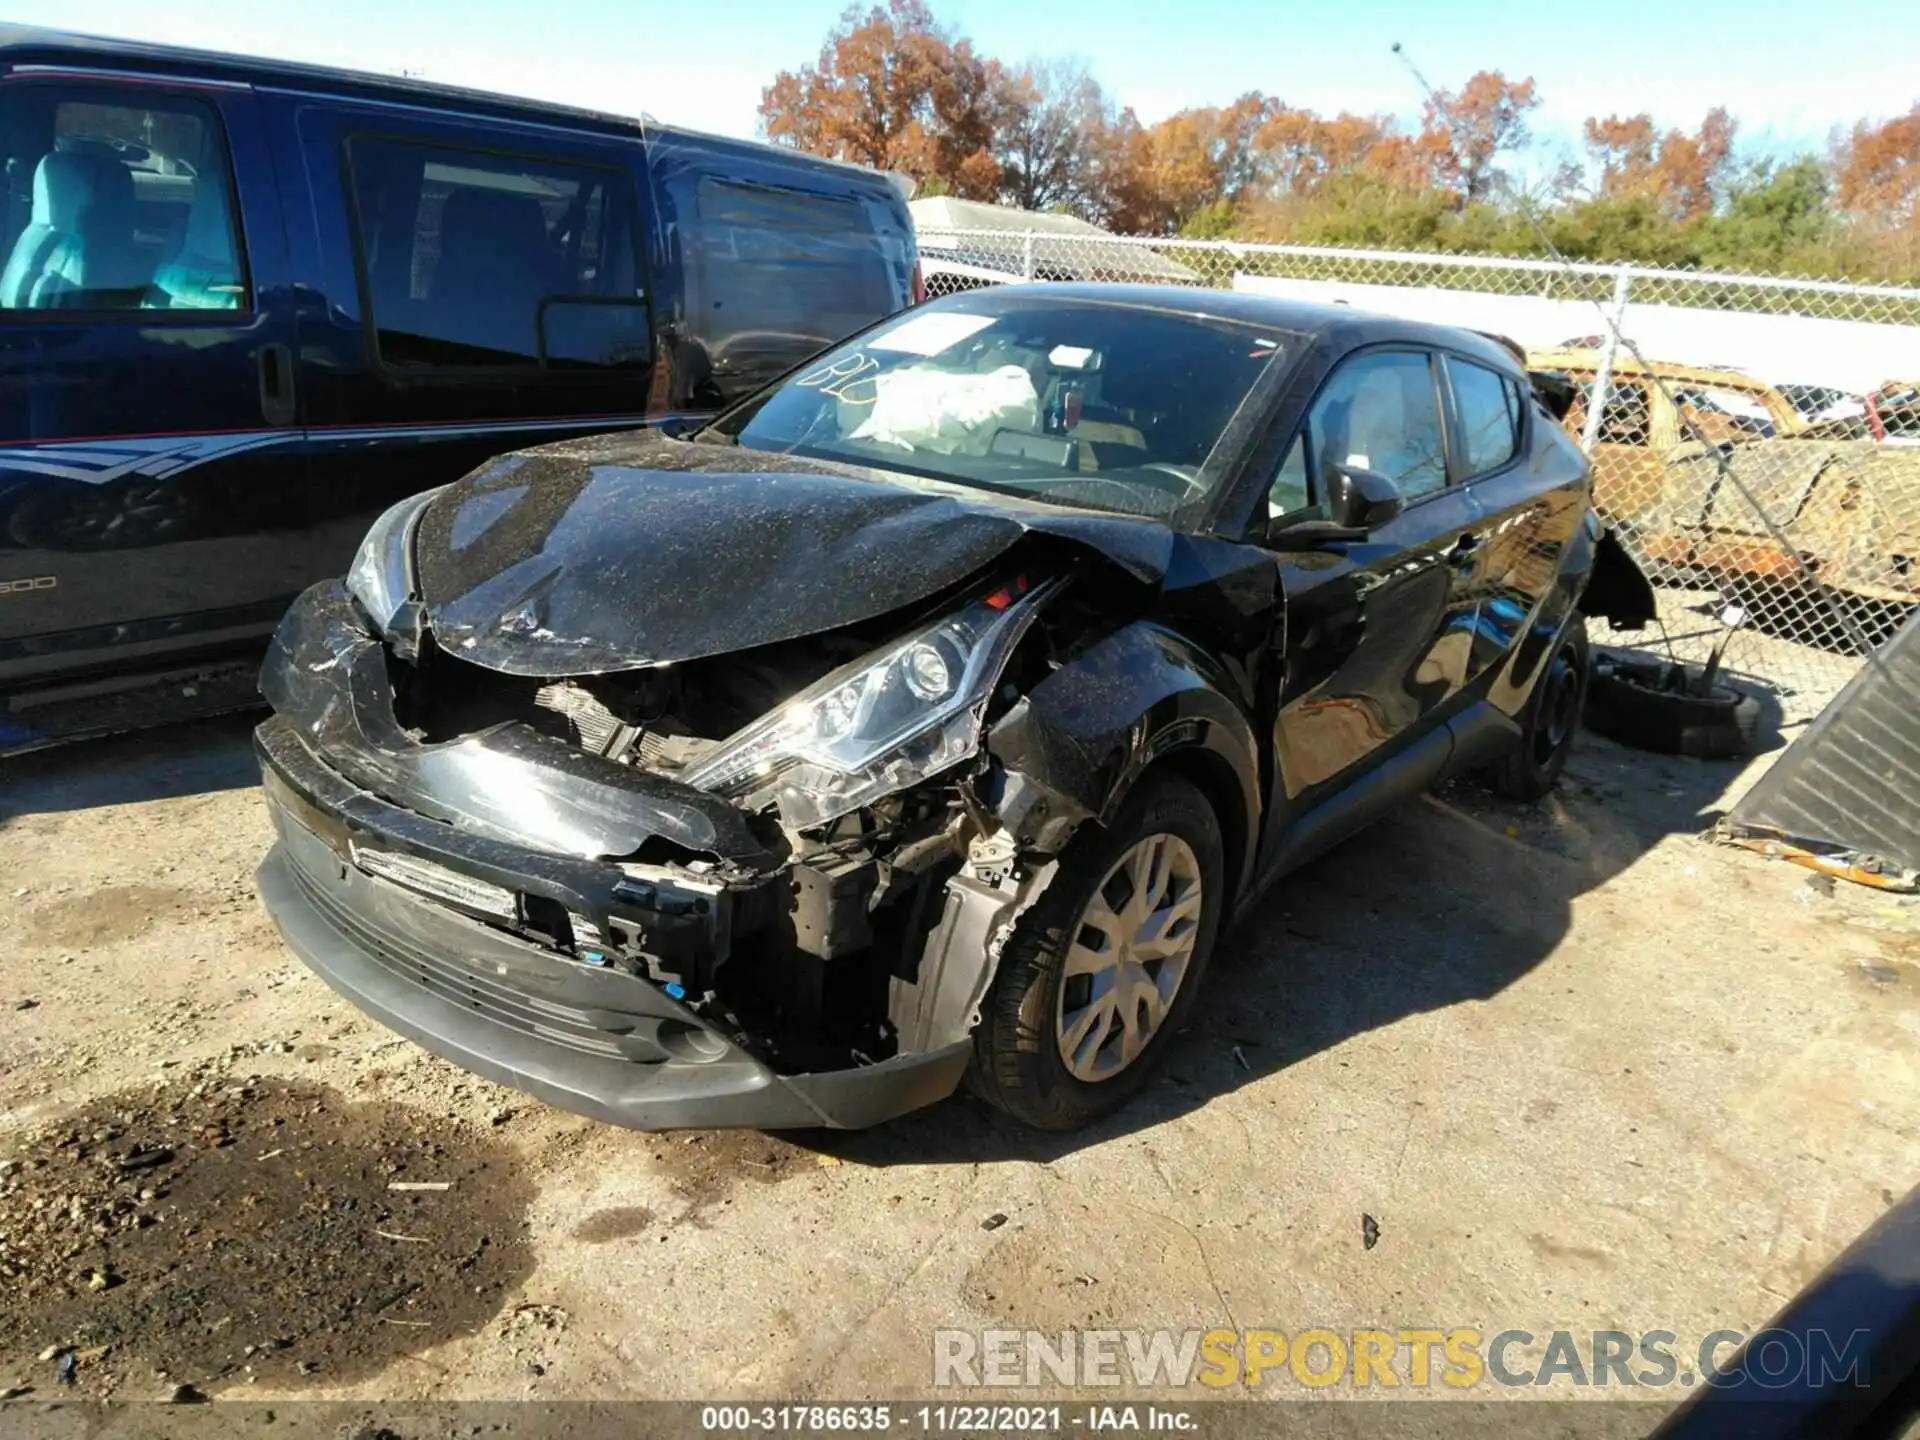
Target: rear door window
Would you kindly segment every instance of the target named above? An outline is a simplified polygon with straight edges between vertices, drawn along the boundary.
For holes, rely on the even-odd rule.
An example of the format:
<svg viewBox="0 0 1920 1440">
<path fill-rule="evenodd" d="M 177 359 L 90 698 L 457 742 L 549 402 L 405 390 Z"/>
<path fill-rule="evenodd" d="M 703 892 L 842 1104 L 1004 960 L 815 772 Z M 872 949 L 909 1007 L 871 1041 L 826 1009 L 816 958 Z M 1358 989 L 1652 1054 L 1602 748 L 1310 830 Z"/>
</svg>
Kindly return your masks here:
<svg viewBox="0 0 1920 1440">
<path fill-rule="evenodd" d="M 898 309 L 892 263 L 863 204 L 856 200 L 702 176 L 693 188 L 691 216 L 682 208 L 680 233 L 687 288 L 688 330 L 700 353 L 680 357 L 680 366 L 706 372 L 687 386 L 693 399 L 700 402 L 704 379 L 708 404 L 739 395 L 779 376 L 804 358 Z"/>
<path fill-rule="evenodd" d="M 355 137 L 348 149 L 362 283 L 379 361 L 391 371 L 505 369 L 510 371 L 644 368 L 649 358 L 647 314 L 638 278 L 630 186 L 620 171 L 564 161 L 443 148 L 401 138 Z"/>
<path fill-rule="evenodd" d="M 1475 476 L 1503 468 L 1512 460 L 1520 447 L 1524 407 L 1518 383 L 1486 367 L 1455 358 L 1448 358 L 1448 369 L 1460 431 L 1459 444 L 1466 475 Z"/>
<path fill-rule="evenodd" d="M 243 311 L 250 307 L 225 139 L 214 111 L 196 99 L 159 92 L 123 95 L 43 84 L 9 85 L 0 100 L 0 150 L 4 150 L 6 190 L 0 241 L 0 309 L 104 311 Z"/>
</svg>

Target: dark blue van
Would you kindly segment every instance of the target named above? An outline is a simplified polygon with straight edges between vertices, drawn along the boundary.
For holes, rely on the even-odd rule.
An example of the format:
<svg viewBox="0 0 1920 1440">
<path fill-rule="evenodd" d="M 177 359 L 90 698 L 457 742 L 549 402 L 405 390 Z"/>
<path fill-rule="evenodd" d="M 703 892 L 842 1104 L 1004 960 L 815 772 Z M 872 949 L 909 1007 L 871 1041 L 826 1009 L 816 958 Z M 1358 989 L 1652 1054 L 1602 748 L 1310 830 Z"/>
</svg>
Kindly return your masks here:
<svg viewBox="0 0 1920 1440">
<path fill-rule="evenodd" d="M 316 579 L 343 573 L 371 520 L 400 496 L 455 479 L 492 455 L 559 437 L 715 409 L 916 297 L 917 263 L 905 195 L 890 177 L 773 148 L 576 110 L 385 77 L 0 26 L 0 752 L 250 700 L 253 660 L 291 598 Z"/>
</svg>

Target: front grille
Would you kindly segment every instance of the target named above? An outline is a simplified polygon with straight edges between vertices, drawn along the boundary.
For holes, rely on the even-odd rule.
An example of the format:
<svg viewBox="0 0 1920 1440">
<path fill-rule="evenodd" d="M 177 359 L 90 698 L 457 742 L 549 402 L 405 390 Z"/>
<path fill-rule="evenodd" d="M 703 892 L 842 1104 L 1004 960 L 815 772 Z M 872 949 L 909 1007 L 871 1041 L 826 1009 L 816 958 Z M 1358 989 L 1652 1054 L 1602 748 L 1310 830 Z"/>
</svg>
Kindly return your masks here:
<svg viewBox="0 0 1920 1440">
<path fill-rule="evenodd" d="M 439 955 L 410 938 L 375 925 L 297 861 L 289 868 L 314 908 L 362 954 L 391 975 L 512 1030 L 594 1056 L 650 1064 L 669 1058 L 657 1041 L 658 1021 L 651 1017 L 575 1007 L 530 992 L 513 984 L 511 975 L 485 974 L 475 965 Z"/>
</svg>

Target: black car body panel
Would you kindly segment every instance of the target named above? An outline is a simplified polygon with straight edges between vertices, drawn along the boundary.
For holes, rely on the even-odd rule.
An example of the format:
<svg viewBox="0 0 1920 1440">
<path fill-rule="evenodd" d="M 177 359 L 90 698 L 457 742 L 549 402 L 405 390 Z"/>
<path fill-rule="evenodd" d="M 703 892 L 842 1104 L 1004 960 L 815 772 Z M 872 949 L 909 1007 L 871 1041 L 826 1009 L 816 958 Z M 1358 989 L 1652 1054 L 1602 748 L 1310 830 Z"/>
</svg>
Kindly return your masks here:
<svg viewBox="0 0 1920 1440">
<path fill-rule="evenodd" d="M 1265 805 L 1265 784 L 1258 739 L 1249 720 L 1253 695 L 1206 649 L 1164 624 L 1141 620 L 1102 637 L 1016 702 L 986 738 L 988 749 L 1001 766 L 998 789 L 986 792 L 996 812 L 1023 846 L 1052 854 L 1079 822 L 1110 819 L 1138 777 L 1152 764 L 1174 757 L 1227 818 L 1229 870 L 1237 891 L 1249 893 L 1247 868 L 1254 857 L 1250 843 Z"/>
<path fill-rule="evenodd" d="M 705 438 L 622 437 L 554 445 L 496 462 L 429 501 L 406 552 L 409 596 L 382 621 L 337 584 L 309 590 L 282 625 L 262 681 L 277 712 L 259 739 L 282 841 L 261 882 L 294 947 L 355 1000 L 443 1052 L 584 1111 L 637 1124 L 862 1124 L 953 1088 L 1003 949 L 1092 828 L 1111 825 L 1146 777 L 1172 770 L 1199 789 L 1221 824 L 1228 910 L 1244 911 L 1268 883 L 1436 778 L 1501 756 L 1524 736 L 1542 664 L 1586 603 L 1624 624 L 1644 618 L 1645 582 L 1590 517 L 1586 463 L 1545 412 L 1515 417 L 1507 451 L 1477 471 L 1458 438 L 1466 384 L 1505 384 L 1509 411 L 1523 404 L 1525 375 L 1501 346 L 1459 332 L 1240 296 L 1060 286 L 940 302 L 916 314 L 1030 318 L 1022 307 L 1149 306 L 1232 327 L 1271 325 L 1296 348 L 1249 390 L 1205 464 L 1218 485 L 1202 494 L 1179 466 L 1104 480 L 1175 518 L 1105 513 L 903 471 L 726 443 L 752 405 Z M 956 614 L 1005 614 L 1010 647 L 955 723 L 966 743 L 825 818 L 798 819 L 762 780 L 717 782 L 711 757 L 860 687 Z M 615 1063 L 673 1068 L 653 1053 L 584 1062 L 504 1036 L 495 1055 L 474 1020 L 445 1013 L 445 936 L 411 969 L 381 959 L 377 929 L 420 907 L 449 907 L 500 934 L 513 953 L 490 1004 L 526 1006 L 578 966 L 622 972 L 612 1026 L 694 1025 L 737 1086 L 661 1080 L 680 1104 L 631 1103 Z M 1444 468 L 1369 530 L 1291 531 L 1301 514 L 1276 504 L 1283 456 L 1348 420 L 1323 402 L 1352 366 L 1387 375 L 1446 420 Z M 1151 398 L 1126 414 L 1143 430 L 1180 419 Z M 1019 466 L 1054 443 L 1038 430 L 1013 442 Z M 1339 455 L 1380 448 L 1350 428 Z M 737 774 L 784 774 L 768 759 Z"/>
<path fill-rule="evenodd" d="M 637 769 L 606 762 L 519 723 L 501 722 L 449 743 L 424 745 L 404 732 L 396 719 L 384 645 L 372 634 L 338 582 L 323 582 L 296 600 L 275 636 L 262 675 L 262 691 L 277 713 L 298 725 L 304 741 L 326 752 L 345 776 L 364 788 L 470 832 L 523 843 L 553 853 L 592 857 L 630 855 L 653 837 L 689 851 L 751 863 L 771 862 L 775 857 L 737 806 Z"/>
<path fill-rule="evenodd" d="M 503 458 L 436 496 L 421 517 L 416 549 L 418 593 L 440 644 L 468 660 L 508 674 L 545 676 L 601 673 L 697 659 L 834 630 L 906 609 L 982 572 L 1030 532 L 1089 546 L 1147 584 L 1162 578 L 1173 546 L 1171 531 L 1139 520 L 1006 502 L 951 486 L 887 484 L 853 467 L 680 441 L 649 432 L 553 445 Z"/>
<path fill-rule="evenodd" d="M 890 177 L 779 148 L 419 81 L 0 25 L 0 746 L 0 753 L 130 723 L 144 707 L 64 701 L 178 679 L 220 704 L 191 668 L 244 659 L 250 665 L 295 594 L 344 570 L 372 520 L 400 498 L 455 480 L 496 455 L 546 441 L 713 413 L 845 334 L 912 302 L 916 254 L 906 202 Z M 187 712 L 175 683 L 156 720 Z"/>
</svg>

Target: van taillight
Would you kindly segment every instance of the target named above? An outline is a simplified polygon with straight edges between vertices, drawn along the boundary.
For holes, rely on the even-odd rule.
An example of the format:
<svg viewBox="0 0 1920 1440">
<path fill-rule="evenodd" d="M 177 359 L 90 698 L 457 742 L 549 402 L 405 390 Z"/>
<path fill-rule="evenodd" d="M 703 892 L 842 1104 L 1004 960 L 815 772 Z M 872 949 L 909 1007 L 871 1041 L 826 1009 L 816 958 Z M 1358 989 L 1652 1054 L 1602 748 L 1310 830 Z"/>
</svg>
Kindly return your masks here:
<svg viewBox="0 0 1920 1440">
<path fill-rule="evenodd" d="M 923 302 L 927 299 L 927 290 L 921 263 L 916 260 L 912 276 L 912 303 L 916 305 Z"/>
</svg>

